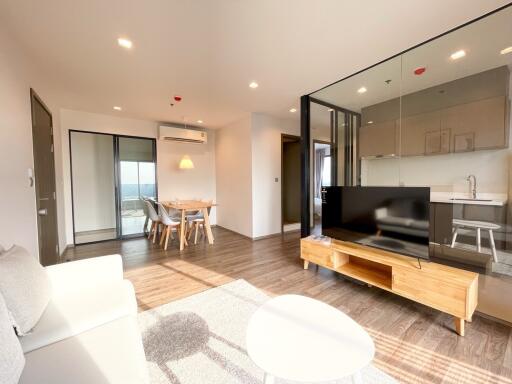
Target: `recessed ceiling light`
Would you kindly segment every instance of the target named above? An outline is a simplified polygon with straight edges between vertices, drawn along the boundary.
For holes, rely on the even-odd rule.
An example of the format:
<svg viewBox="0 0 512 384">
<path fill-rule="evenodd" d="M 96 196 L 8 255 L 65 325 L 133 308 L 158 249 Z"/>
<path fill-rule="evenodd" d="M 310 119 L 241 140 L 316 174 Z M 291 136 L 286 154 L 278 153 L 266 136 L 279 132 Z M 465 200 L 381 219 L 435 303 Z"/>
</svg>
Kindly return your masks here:
<svg viewBox="0 0 512 384">
<path fill-rule="evenodd" d="M 253 81 L 253 83 L 252 81 L 249 85 L 250 88 L 254 89 L 258 87 L 259 86 L 258 83 L 257 83 Z"/>
<path fill-rule="evenodd" d="M 504 48 L 504 49 L 500 51 L 500 54 L 504 55 L 510 53 L 512 53 L 512 46 L 508 46 L 510 47 Z"/>
<path fill-rule="evenodd" d="M 364 87 L 362 87 L 358 89 L 357 92 L 361 94 L 367 92 L 367 89 Z"/>
<path fill-rule="evenodd" d="M 204 122 L 201 120 L 197 120 L 197 123 L 201 124 Z"/>
<path fill-rule="evenodd" d="M 373 121 L 368 121 L 367 124 L 373 124 Z"/>
<path fill-rule="evenodd" d="M 114 106 L 113 109 L 117 111 L 121 111 L 123 109 L 119 106 Z"/>
<path fill-rule="evenodd" d="M 466 56 L 466 52 L 464 50 L 460 50 L 451 54 L 450 57 L 452 60 L 456 60 L 461 58 L 465 56 Z"/>
<path fill-rule="evenodd" d="M 122 47 L 127 49 L 131 49 L 133 45 L 132 41 L 128 39 L 124 38 L 118 38 L 117 41 L 118 41 L 118 45 Z"/>
<path fill-rule="evenodd" d="M 289 110 L 291 113 L 294 113 L 298 110 L 296 108 L 292 108 Z"/>
</svg>

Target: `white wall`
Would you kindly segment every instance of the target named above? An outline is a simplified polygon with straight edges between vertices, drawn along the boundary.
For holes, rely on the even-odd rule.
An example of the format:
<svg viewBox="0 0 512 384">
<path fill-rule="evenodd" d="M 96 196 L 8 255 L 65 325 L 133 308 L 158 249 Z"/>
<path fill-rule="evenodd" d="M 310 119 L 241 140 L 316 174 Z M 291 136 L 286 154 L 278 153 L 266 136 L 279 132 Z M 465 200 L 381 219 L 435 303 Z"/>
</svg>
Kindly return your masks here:
<svg viewBox="0 0 512 384">
<path fill-rule="evenodd" d="M 175 143 L 157 140 L 157 175 L 159 200 L 170 200 L 176 198 L 198 198 L 216 200 L 215 175 L 215 131 L 208 130 L 208 144 L 202 145 L 197 144 Z M 157 138 L 158 122 L 133 119 L 115 116 L 62 109 L 61 114 L 61 125 L 63 141 L 62 152 L 64 163 L 64 185 L 66 212 L 66 240 L 69 245 L 73 240 L 69 154 L 69 130 L 77 130 L 117 134 L 142 137 Z M 194 163 L 196 169 L 190 170 L 178 170 L 179 159 L 184 155 L 189 155 Z M 211 223 L 216 224 L 216 209 L 212 209 Z"/>
<path fill-rule="evenodd" d="M 252 237 L 261 237 L 281 232 L 282 216 L 282 205 L 281 186 L 282 181 L 281 168 L 281 153 L 282 149 L 281 134 L 300 136 L 300 125 L 298 121 L 280 119 L 265 115 L 254 113 L 252 117 L 252 173 L 253 221 Z"/>
<path fill-rule="evenodd" d="M 51 86 L 52 80 L 46 77 L 44 69 L 31 65 L 35 61 L 22 50 L 20 46 L 0 25 L 0 178 L 1 182 L 0 217 L 0 244 L 6 247 L 14 244 L 18 244 L 28 249 L 31 254 L 38 257 L 38 243 L 35 189 L 29 186 L 28 169 L 33 169 L 33 156 L 30 93 L 30 88 L 34 89 L 49 108 L 53 115 L 54 125 L 57 206 L 59 223 L 59 235 L 64 235 L 63 217 L 63 204 L 61 171 L 62 167 L 62 159 L 60 155 L 58 92 Z M 65 242 L 61 241 L 60 246 L 63 251 Z"/>
<path fill-rule="evenodd" d="M 80 133 L 73 133 L 71 136 L 73 152 L 72 156 L 73 174 L 73 202 L 76 215 L 75 228 L 76 232 L 116 228 L 115 196 L 114 161 L 113 141 L 111 136 Z"/>
<path fill-rule="evenodd" d="M 215 145 L 216 138 L 215 131 L 208 131 L 208 144 L 204 145 L 163 141 L 157 141 L 158 185 L 158 190 L 160 199 L 207 199 L 216 202 L 217 198 L 216 193 Z M 183 155 L 189 155 L 194 164 L 195 169 L 189 170 L 181 170 L 178 166 Z M 216 225 L 217 219 L 217 208 L 213 208 L 211 212 L 211 223 Z"/>
<path fill-rule="evenodd" d="M 281 232 L 281 134 L 299 135 L 300 128 L 298 122 L 273 117 L 256 113 L 252 113 L 241 120 L 226 126 L 218 130 L 216 150 L 217 172 L 217 197 L 219 206 L 218 225 L 252 238 L 256 238 Z"/>
<path fill-rule="evenodd" d="M 251 128 L 252 124 L 251 115 L 245 117 L 218 130 L 216 137 L 216 189 L 218 208 L 218 225 L 252 238 L 252 167 Z"/>
</svg>

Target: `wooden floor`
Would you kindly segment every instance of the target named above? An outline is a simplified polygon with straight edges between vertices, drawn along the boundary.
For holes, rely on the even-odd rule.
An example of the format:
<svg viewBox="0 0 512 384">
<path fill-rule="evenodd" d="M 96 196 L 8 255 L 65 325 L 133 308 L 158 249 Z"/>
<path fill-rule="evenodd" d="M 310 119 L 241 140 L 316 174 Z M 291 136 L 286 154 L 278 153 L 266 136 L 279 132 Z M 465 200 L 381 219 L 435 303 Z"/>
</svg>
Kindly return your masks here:
<svg viewBox="0 0 512 384">
<path fill-rule="evenodd" d="M 238 279 L 244 279 L 270 295 L 298 293 L 321 300 L 342 310 L 366 328 L 376 343 L 377 352 L 374 364 L 403 383 L 473 383 L 512 384 L 512 331 L 509 327 L 478 316 L 467 326 L 465 338 L 457 336 L 454 331 L 452 317 L 381 290 L 349 281 L 322 268 L 311 267 L 304 271 L 299 256 L 299 235 L 295 233 L 254 241 L 220 228 L 213 228 L 216 243 L 210 247 L 204 242 L 190 246 L 180 253 L 174 241 L 166 252 L 144 239 L 125 240 L 79 246 L 66 251 L 66 259 L 76 259 L 118 253 L 123 256 L 126 271 L 124 275 L 134 283 L 138 304 L 141 311 Z"/>
</svg>

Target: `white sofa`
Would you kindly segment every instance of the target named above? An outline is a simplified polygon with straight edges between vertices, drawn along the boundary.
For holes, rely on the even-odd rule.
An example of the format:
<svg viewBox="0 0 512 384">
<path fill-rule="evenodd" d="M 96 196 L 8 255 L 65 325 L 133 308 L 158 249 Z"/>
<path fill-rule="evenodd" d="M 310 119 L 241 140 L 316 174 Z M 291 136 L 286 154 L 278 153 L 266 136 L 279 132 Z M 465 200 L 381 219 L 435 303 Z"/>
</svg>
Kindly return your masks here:
<svg viewBox="0 0 512 384">
<path fill-rule="evenodd" d="M 122 261 L 120 255 L 111 255 L 45 267 L 52 285 L 52 298 L 41 318 L 30 334 L 19 338 L 26 360 L 19 384 L 64 384 L 149 383 L 146 361 L 137 319 L 137 306 L 133 287 L 129 281 L 123 279 Z"/>
</svg>

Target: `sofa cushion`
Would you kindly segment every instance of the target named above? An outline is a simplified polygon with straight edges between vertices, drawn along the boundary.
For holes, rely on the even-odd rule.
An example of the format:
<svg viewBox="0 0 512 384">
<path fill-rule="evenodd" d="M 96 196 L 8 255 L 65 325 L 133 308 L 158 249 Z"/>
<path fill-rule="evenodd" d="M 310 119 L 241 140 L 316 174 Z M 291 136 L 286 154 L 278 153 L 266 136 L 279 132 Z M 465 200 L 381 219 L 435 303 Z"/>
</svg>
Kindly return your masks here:
<svg viewBox="0 0 512 384">
<path fill-rule="evenodd" d="M 15 334 L 6 305 L 1 294 L 0 295 L 0 383 L 5 384 L 13 384 L 18 382 L 25 363 L 25 359 L 19 342 Z"/>
<path fill-rule="evenodd" d="M 36 350 L 26 354 L 26 365 L 21 377 L 19 384 L 49 383 L 54 384 L 144 384 L 149 382 L 146 361 L 137 320 L 135 315 L 123 317 L 75 336 Z"/>
<path fill-rule="evenodd" d="M 409 218 L 401 217 L 390 216 L 387 216 L 377 219 L 378 224 L 390 225 L 395 226 L 401 226 L 405 227 L 410 226 L 413 220 Z"/>
<path fill-rule="evenodd" d="M 23 248 L 18 246 L 15 246 L 0 255 L 0 292 L 3 296 L 10 315 L 11 321 L 18 335 L 25 335 L 35 326 L 49 302 L 51 294 L 51 286 L 46 272 L 39 262 L 33 257 Z"/>
<path fill-rule="evenodd" d="M 54 295 L 49 303 L 40 320 L 29 335 L 20 338 L 22 348 L 25 353 L 68 338 L 128 315 L 137 315 L 137 306 L 133 286 L 127 279 L 99 285 L 95 288 L 72 293 L 68 295 Z"/>
</svg>

